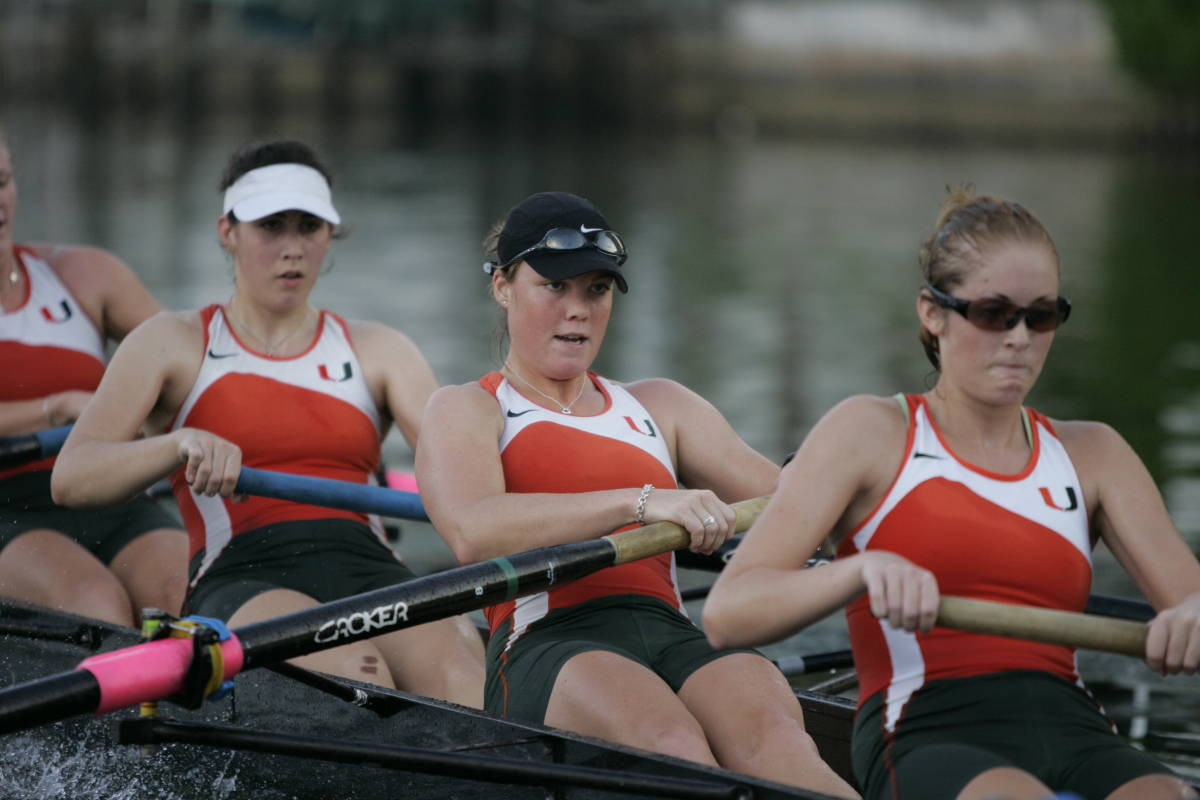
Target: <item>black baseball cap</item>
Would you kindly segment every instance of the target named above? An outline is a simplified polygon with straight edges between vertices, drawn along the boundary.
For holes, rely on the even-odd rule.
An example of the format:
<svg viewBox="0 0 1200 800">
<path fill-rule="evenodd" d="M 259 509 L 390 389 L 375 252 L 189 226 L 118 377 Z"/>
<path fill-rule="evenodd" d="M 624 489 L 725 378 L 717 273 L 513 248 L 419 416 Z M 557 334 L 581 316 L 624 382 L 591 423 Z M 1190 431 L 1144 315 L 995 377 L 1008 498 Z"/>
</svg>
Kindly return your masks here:
<svg viewBox="0 0 1200 800">
<path fill-rule="evenodd" d="M 609 229 L 609 223 L 596 207 L 587 199 L 567 192 L 540 192 L 527 197 L 510 211 L 498 238 L 497 251 L 498 263 L 504 264 L 525 250 L 541 242 L 549 230 L 556 228 L 574 228 L 586 233 Z M 618 258 L 592 246 L 576 250 L 536 250 L 525 255 L 524 260 L 542 276 L 554 280 L 562 280 L 597 270 L 612 275 L 617 286 L 623 293 L 628 291 Z"/>
</svg>

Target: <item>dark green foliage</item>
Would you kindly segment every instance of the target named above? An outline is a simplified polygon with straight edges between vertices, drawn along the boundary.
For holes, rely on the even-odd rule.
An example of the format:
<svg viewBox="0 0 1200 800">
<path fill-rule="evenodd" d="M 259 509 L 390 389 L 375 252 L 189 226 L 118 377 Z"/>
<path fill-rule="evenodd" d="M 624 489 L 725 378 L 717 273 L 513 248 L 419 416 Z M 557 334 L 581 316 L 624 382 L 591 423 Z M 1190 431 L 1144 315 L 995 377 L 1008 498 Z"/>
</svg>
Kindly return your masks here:
<svg viewBox="0 0 1200 800">
<path fill-rule="evenodd" d="M 1200 3 L 1195 0 L 1097 0 L 1107 13 L 1111 22 L 1120 61 L 1139 80 L 1152 89 L 1177 97 L 1200 98 Z"/>
</svg>

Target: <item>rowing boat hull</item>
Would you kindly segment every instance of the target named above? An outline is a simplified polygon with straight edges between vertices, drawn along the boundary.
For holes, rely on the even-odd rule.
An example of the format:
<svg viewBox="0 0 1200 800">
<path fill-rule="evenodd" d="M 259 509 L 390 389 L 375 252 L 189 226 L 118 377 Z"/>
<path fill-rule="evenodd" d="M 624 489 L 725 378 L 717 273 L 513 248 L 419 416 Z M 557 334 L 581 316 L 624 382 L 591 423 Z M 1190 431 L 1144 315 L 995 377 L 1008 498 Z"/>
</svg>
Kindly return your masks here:
<svg viewBox="0 0 1200 800">
<path fill-rule="evenodd" d="M 142 755 L 139 747 L 114 744 L 115 719 L 136 720 L 136 711 L 128 710 L 100 718 L 76 718 L 1 737 L 0 794 L 7 798 L 170 798 L 174 800 L 250 797 L 271 799 L 333 797 L 355 800 L 442 798 L 613 798 L 634 796 L 614 789 L 561 787 L 551 796 L 544 787 L 491 784 L 463 777 L 466 769 L 443 775 L 188 744 L 157 745 L 149 758 Z M 631 773 L 701 781 L 718 785 L 743 784 L 754 798 L 815 798 L 819 795 L 539 726 L 515 723 L 461 707 L 399 692 L 377 691 L 374 697 L 394 699 L 395 712 L 385 718 L 264 669 L 240 675 L 233 695 L 193 712 L 162 703 L 162 715 L 183 722 L 233 726 L 239 731 L 266 731 L 317 736 L 341 742 L 351 741 L 500 757 L 528 764 L 582 765 L 612 771 L 616 778 Z M 78 644 L 0 633 L 0 684 L 9 685 L 74 667 L 90 650 Z M 25 621 L 52 629 L 90 632 L 93 639 L 102 639 L 101 651 L 136 643 L 133 632 L 74 617 L 7 604 L 0 607 L 1 619 Z M 840 715 L 844 704 L 835 702 L 828 720 L 810 710 L 810 725 L 837 735 L 817 738 L 827 752 L 848 764 L 848 725 Z M 808 705 L 817 708 L 821 698 L 815 696 Z"/>
</svg>

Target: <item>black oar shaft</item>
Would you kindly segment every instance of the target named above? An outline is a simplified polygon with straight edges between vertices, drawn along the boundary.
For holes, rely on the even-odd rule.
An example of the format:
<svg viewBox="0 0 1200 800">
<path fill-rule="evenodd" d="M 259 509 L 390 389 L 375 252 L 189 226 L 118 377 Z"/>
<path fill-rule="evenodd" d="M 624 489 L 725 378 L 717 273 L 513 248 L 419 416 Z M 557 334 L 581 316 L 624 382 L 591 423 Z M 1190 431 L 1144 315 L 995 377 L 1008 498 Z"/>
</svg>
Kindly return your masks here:
<svg viewBox="0 0 1200 800">
<path fill-rule="evenodd" d="M 328 603 L 315 608 L 238 628 L 235 633 L 242 644 L 245 660 L 243 670 L 269 664 L 515 599 L 580 577 L 603 568 L 678 549 L 687 545 L 691 536 L 678 525 L 663 522 L 632 529 L 593 540 L 535 549 L 435 574 L 376 591 Z M 734 503 L 737 530 L 746 530 L 770 498 L 765 497 Z"/>
<path fill-rule="evenodd" d="M 23 730 L 41 724 L 93 711 L 100 705 L 100 687 L 92 673 L 80 669 L 15 685 L 0 693 L 0 734 Z"/>
<path fill-rule="evenodd" d="M 244 670 L 444 618 L 547 589 L 616 563 L 613 546 L 607 538 L 532 550 L 420 578 L 281 617 L 241 627 L 235 631 L 245 654 Z"/>
<path fill-rule="evenodd" d="M 70 426 L 63 426 L 26 434 L 0 437 L 0 467 L 12 467 L 56 454 L 60 449 L 70 430 Z"/>
</svg>

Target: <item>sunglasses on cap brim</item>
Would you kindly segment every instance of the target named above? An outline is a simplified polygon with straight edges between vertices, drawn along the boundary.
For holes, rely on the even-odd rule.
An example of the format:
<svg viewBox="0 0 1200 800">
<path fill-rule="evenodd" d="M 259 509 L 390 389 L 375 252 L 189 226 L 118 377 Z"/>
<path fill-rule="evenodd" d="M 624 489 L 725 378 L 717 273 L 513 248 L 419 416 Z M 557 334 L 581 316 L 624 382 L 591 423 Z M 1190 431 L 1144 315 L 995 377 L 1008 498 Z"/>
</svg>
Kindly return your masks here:
<svg viewBox="0 0 1200 800">
<path fill-rule="evenodd" d="M 602 229 L 592 229 L 581 225 L 579 229 L 562 227 L 549 229 L 539 242 L 521 251 L 503 263 L 485 262 L 482 269 L 490 275 L 495 269 L 502 269 L 522 260 L 532 253 L 543 250 L 557 252 L 575 251 L 587 248 L 593 248 L 616 259 L 616 265 L 620 266 L 625 262 L 627 254 L 621 237 L 613 231 Z"/>
<path fill-rule="evenodd" d="M 1054 330 L 1068 319 L 1072 306 L 1066 298 L 1059 296 L 1052 299 L 1040 299 L 1027 306 L 1018 306 L 1010 301 L 998 298 L 988 298 L 969 301 L 944 293 L 925 281 L 924 288 L 930 293 L 930 299 L 937 305 L 957 312 L 978 328 L 990 331 L 1012 330 L 1023 318 L 1029 330 L 1037 332 L 1049 332 Z"/>
</svg>

